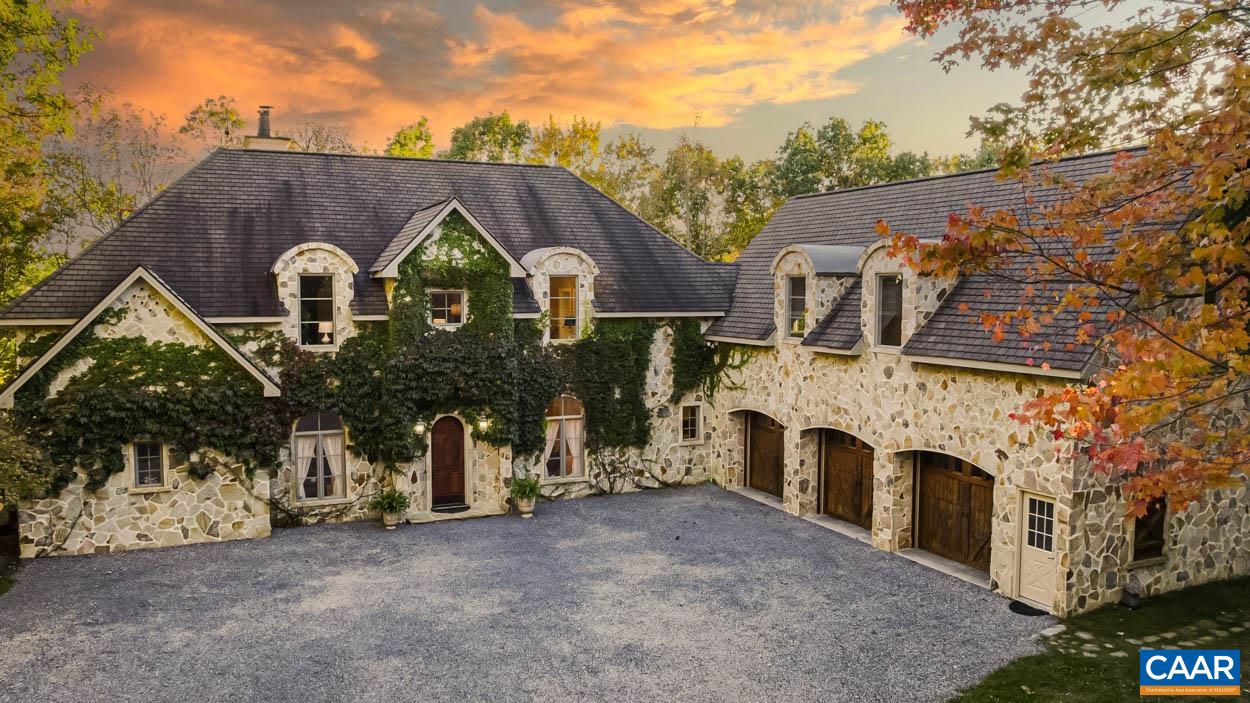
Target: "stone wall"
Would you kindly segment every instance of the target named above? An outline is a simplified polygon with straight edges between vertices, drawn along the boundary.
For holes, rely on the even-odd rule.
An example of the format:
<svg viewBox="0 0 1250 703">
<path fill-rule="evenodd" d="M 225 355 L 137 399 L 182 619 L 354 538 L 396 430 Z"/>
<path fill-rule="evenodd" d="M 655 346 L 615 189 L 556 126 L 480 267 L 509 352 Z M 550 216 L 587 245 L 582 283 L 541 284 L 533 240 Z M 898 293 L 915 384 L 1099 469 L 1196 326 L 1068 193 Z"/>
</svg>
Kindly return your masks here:
<svg viewBox="0 0 1250 703">
<path fill-rule="evenodd" d="M 1095 474 L 1083 460 L 1076 471 L 1072 521 L 1075 528 L 1071 546 L 1071 560 L 1066 576 L 1066 599 L 1073 612 L 1080 612 L 1118 601 L 1127 585 L 1132 584 L 1146 597 L 1202 583 L 1250 574 L 1250 478 L 1239 476 L 1240 486 L 1210 491 L 1201 502 L 1192 504 L 1181 511 L 1170 509 L 1167 514 L 1163 558 L 1139 563 L 1132 562 L 1133 519 L 1126 516 L 1127 507 L 1117 482 L 1102 474 Z"/>
<path fill-rule="evenodd" d="M 585 335 L 593 323 L 594 279 L 598 272 L 596 265 L 588 256 L 577 250 L 566 247 L 557 247 L 542 251 L 542 255 L 532 262 L 527 261 L 529 276 L 528 280 L 534 297 L 538 304 L 542 315 L 548 315 L 550 310 L 549 276 L 578 276 L 579 338 Z M 550 327 L 544 329 L 543 342 L 550 342 Z"/>
<path fill-rule="evenodd" d="M 286 311 L 281 324 L 282 332 L 298 342 L 299 308 L 299 278 L 305 274 L 328 274 L 333 276 L 334 314 L 335 332 L 332 345 L 309 347 L 316 350 L 336 351 L 343 341 L 356 334 L 350 305 L 354 297 L 354 277 L 359 267 L 345 252 L 331 244 L 313 242 L 299 245 L 282 254 L 272 266 L 272 271 L 275 275 L 278 299 Z"/>
<path fill-rule="evenodd" d="M 742 370 L 730 373 L 730 386 L 719 395 L 705 422 L 714 439 L 709 454 L 710 470 L 723 484 L 744 486 L 744 409 L 762 412 L 785 426 L 785 471 L 782 504 L 788 512 L 803 516 L 817 512 L 820 481 L 815 428 L 833 428 L 856 436 L 875 448 L 872 541 L 876 547 L 893 551 L 912 547 L 914 450 L 927 450 L 948 454 L 970 462 L 995 477 L 993 529 L 989 578 L 994 591 L 1015 597 L 1021 490 L 1036 492 L 1056 499 L 1056 570 L 1066 563 L 1066 540 L 1071 510 L 1071 454 L 1069 445 L 1017 423 L 1008 416 L 1032 396 L 1062 383 L 1060 379 L 912 363 L 894 350 L 870 348 L 858 357 L 817 352 L 780 337 L 774 346 L 749 349 L 750 360 Z M 904 278 L 904 335 L 910 334 L 945 286 L 933 279 L 921 280 L 878 249 L 863 260 L 863 280 L 872 281 L 882 273 L 898 273 Z M 780 316 L 784 276 L 803 273 L 801 259 L 782 257 L 775 272 Z M 875 319 L 872 294 L 864 287 L 863 332 L 871 338 L 870 321 Z M 1062 613 L 1067 607 L 1062 593 L 1057 593 L 1055 603 L 1045 604 Z"/>
<path fill-rule="evenodd" d="M 22 558 L 68 554 L 96 554 L 147 548 L 264 537 L 270 535 L 270 516 L 267 501 L 270 480 L 263 471 L 248 479 L 238 466 L 223 465 L 203 480 L 190 476 L 185 465 L 167 468 L 166 487 L 135 489 L 133 481 L 132 446 L 123 447 L 127 469 L 110 477 L 101 490 L 87 491 L 81 474 L 56 497 L 21 503 L 19 511 L 20 548 Z"/>
</svg>

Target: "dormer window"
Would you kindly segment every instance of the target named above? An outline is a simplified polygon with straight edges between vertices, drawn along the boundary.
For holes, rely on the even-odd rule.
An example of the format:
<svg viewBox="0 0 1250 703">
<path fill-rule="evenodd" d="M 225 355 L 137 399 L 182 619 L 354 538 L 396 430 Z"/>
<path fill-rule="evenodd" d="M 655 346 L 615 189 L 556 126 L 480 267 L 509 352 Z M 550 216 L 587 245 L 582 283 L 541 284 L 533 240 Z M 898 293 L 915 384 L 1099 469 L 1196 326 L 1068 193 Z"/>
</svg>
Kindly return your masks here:
<svg viewBox="0 0 1250 703">
<path fill-rule="evenodd" d="M 549 276 L 549 297 L 550 339 L 554 341 L 572 341 L 578 339 L 578 276 Z"/>
<path fill-rule="evenodd" d="M 900 275 L 885 275 L 878 278 L 877 315 L 877 345 L 888 347 L 900 347 L 902 343 L 902 297 L 903 283 Z"/>
<path fill-rule="evenodd" d="M 806 312 L 807 308 L 806 297 L 807 280 L 805 276 L 790 276 L 787 282 L 786 311 L 786 336 L 793 338 L 802 338 L 806 331 Z"/>
<path fill-rule="evenodd" d="M 301 275 L 299 281 L 299 341 L 301 346 L 317 347 L 331 346 L 336 342 L 335 333 L 333 282 L 333 275 Z"/>
<path fill-rule="evenodd" d="M 463 324 L 466 315 L 465 302 L 465 290 L 436 290 L 430 292 L 430 323 L 435 327 L 447 329 L 456 328 Z"/>
</svg>

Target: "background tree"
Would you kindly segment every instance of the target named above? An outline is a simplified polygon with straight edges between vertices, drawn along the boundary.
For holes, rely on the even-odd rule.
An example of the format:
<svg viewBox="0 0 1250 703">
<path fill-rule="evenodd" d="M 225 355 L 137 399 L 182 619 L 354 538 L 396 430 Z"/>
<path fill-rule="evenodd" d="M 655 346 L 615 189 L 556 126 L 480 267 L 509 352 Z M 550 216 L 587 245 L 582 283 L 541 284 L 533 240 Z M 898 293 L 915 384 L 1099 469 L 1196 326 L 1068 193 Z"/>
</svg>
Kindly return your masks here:
<svg viewBox="0 0 1250 703">
<path fill-rule="evenodd" d="M 236 147 L 242 144 L 242 133 L 246 123 L 238 111 L 234 98 L 223 95 L 216 98 L 207 98 L 188 113 L 178 132 L 199 143 L 205 152 L 222 147 Z"/>
<path fill-rule="evenodd" d="M 386 146 L 384 153 L 389 156 L 397 156 L 411 158 L 431 158 L 434 154 L 433 136 L 428 124 L 428 119 L 422 115 L 417 122 L 408 125 L 400 129 L 391 137 Z"/>
<path fill-rule="evenodd" d="M 80 98 L 70 95 L 61 86 L 62 73 L 90 49 L 93 34 L 78 21 L 53 12 L 46 3 L 0 0 L 0 191 L 0 306 L 6 305 L 49 272 L 53 265 L 41 245 L 47 237 L 51 219 L 46 206 L 47 168 L 44 147 L 49 140 L 70 133 Z M 14 347 L 11 335 L 0 335 L 0 383 L 13 371 Z"/>
<path fill-rule="evenodd" d="M 596 186 L 636 214 L 640 214 L 652 180 L 656 177 L 658 169 L 654 161 L 655 148 L 646 144 L 638 133 L 629 132 L 612 139 L 603 149 L 603 173 Z"/>
<path fill-rule="evenodd" d="M 999 105 L 973 123 L 974 131 L 1000 145 L 1005 173 L 1020 177 L 1027 188 L 1058 188 L 1063 196 L 1058 205 L 1018 213 L 971 208 L 965 217 L 952 215 L 943 243 L 925 248 L 906 232 L 892 232 L 895 251 L 921 270 L 948 274 L 978 272 L 1009 277 L 1026 291 L 1016 310 L 980 312 L 981 323 L 998 335 L 1017 334 L 1044 356 L 1056 331 L 1096 344 L 1102 364 L 1088 384 L 1074 384 L 1029 402 L 1018 417 L 1074 441 L 1097 469 L 1124 481 L 1134 512 L 1141 514 L 1152 499 L 1166 494 L 1171 508 L 1182 508 L 1213 486 L 1242 485 L 1250 456 L 1250 379 L 1250 200 L 1250 4 L 1242 0 L 1202 0 L 1140 4 L 1106 0 L 1099 5 L 1108 12 L 1131 12 L 1128 21 L 1111 26 L 1094 24 L 1084 0 L 1057 0 L 1042 6 L 1023 0 L 900 0 L 913 32 L 927 37 L 946 26 L 957 28 L 957 39 L 936 57 L 947 66 L 976 57 L 985 69 L 1012 68 L 1029 74 L 1029 86 L 1018 105 Z M 1109 175 L 1080 182 L 1064 180 L 1043 166 L 1028 168 L 1034 159 L 1136 143 L 1146 149 L 1120 155 Z"/>
<path fill-rule="evenodd" d="M 531 128 L 527 121 L 514 122 L 506 110 L 499 114 L 475 117 L 467 123 L 453 130 L 449 148 L 439 154 L 439 158 L 457 160 L 516 163 L 521 161 L 524 150 L 530 138 Z"/>
<path fill-rule="evenodd" d="M 784 200 L 776 196 L 774 187 L 776 166 L 772 160 L 762 160 L 746 164 L 740 157 L 736 156 L 724 161 L 724 205 L 728 219 L 723 237 L 724 248 L 734 259 L 756 235 Z"/>
<path fill-rule="evenodd" d="M 669 152 L 652 182 L 643 205 L 643 217 L 669 236 L 704 258 L 717 258 L 727 252 L 722 238 L 724 170 L 719 160 L 709 147 L 683 136 Z"/>
<path fill-rule="evenodd" d="M 60 263 L 83 246 L 111 231 L 130 213 L 145 204 L 169 183 L 186 165 L 187 155 L 166 129 L 165 118 L 133 107 L 129 103 L 80 110 L 73 134 L 52 140 L 48 157 L 50 186 L 47 204 L 49 212 L 54 215 L 48 248 Z"/>
<path fill-rule="evenodd" d="M 281 133 L 291 139 L 302 151 L 309 152 L 351 154 L 365 153 L 353 143 L 347 130 L 341 124 L 305 117 L 296 122 L 294 127 Z"/>
</svg>

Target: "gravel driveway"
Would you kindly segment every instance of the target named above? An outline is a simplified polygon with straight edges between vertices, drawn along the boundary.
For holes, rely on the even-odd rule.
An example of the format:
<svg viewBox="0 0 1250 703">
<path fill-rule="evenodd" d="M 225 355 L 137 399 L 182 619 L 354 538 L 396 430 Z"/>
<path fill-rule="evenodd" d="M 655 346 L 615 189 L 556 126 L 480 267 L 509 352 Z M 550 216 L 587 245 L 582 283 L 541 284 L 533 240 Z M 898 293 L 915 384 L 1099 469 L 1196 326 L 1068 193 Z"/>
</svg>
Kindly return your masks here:
<svg viewBox="0 0 1250 703">
<path fill-rule="evenodd" d="M 533 521 L 510 516 L 402 527 L 388 533 L 372 522 L 278 530 L 268 539 L 100 556 L 41 559 L 25 564 L 12 591 L 0 597 L 0 701 L 369 701 L 618 700 L 661 701 L 942 700 L 1013 658 L 1037 651 L 1036 634 L 1054 620 L 1014 615 L 999 596 L 721 489 L 708 486 L 541 504 Z"/>
</svg>

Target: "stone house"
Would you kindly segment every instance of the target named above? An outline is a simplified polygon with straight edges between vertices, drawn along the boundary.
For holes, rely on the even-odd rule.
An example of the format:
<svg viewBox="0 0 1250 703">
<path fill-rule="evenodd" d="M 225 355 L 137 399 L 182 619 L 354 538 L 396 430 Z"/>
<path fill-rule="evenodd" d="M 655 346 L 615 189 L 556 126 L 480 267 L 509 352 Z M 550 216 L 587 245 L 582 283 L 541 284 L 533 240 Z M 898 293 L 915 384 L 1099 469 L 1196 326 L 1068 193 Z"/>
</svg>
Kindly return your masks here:
<svg viewBox="0 0 1250 703">
<path fill-rule="evenodd" d="M 120 340 L 213 354 L 206 368 L 226 379 L 254 403 L 289 401 L 297 392 L 257 340 L 279 338 L 313 359 L 340 359 L 381 326 L 450 341 L 492 315 L 536 331 L 542 349 L 573 347 L 615 322 L 644 320 L 656 327 L 634 385 L 613 378 L 608 400 L 645 409 L 646 440 L 623 447 L 624 482 L 612 483 L 587 447 L 591 402 L 564 385 L 541 396 L 537 451 L 523 452 L 497 430 L 507 414 L 485 403 L 439 402 L 389 430 L 425 448 L 395 461 L 369 457 L 382 432 L 334 405 L 300 407 L 269 462 L 234 456 L 222 446 L 242 446 L 225 428 L 220 441 L 170 440 L 158 426 L 121 438 L 72 465 L 55 494 L 20 504 L 21 555 L 82 554 L 266 536 L 275 522 L 365 519 L 369 498 L 388 485 L 410 496 L 409 523 L 503 514 L 512 477 L 537 473 L 549 498 L 711 481 L 1061 615 L 1113 602 L 1131 581 L 1149 594 L 1250 571 L 1250 516 L 1245 489 L 1221 491 L 1181 513 L 1160 505 L 1143 519 L 1126 520 L 1118 488 L 1074 459 L 1072 448 L 1007 417 L 1039 390 L 1084 379 L 1090 349 L 1058 347 L 1044 356 L 991 338 L 961 305 L 1010 304 L 1019 294 L 994 281 L 921 278 L 887 255 L 873 228 L 881 217 L 916 234 L 939 236 L 949 213 L 970 203 L 1008 206 L 1022 202 L 1021 186 L 980 172 L 798 197 L 785 204 L 734 265 L 702 261 L 566 170 L 550 167 L 317 154 L 255 149 L 216 151 L 105 238 L 4 310 L 0 320 L 29 342 L 23 370 L 0 394 L 2 407 L 56 403 L 64 414 L 114 362 L 82 351 Z M 674 393 L 678 325 L 695 321 L 707 340 L 735 352 L 715 396 L 698 387 Z M 1106 170 L 1110 156 L 1096 155 L 1055 164 L 1074 178 Z M 375 377 L 394 367 L 377 356 Z"/>
</svg>

